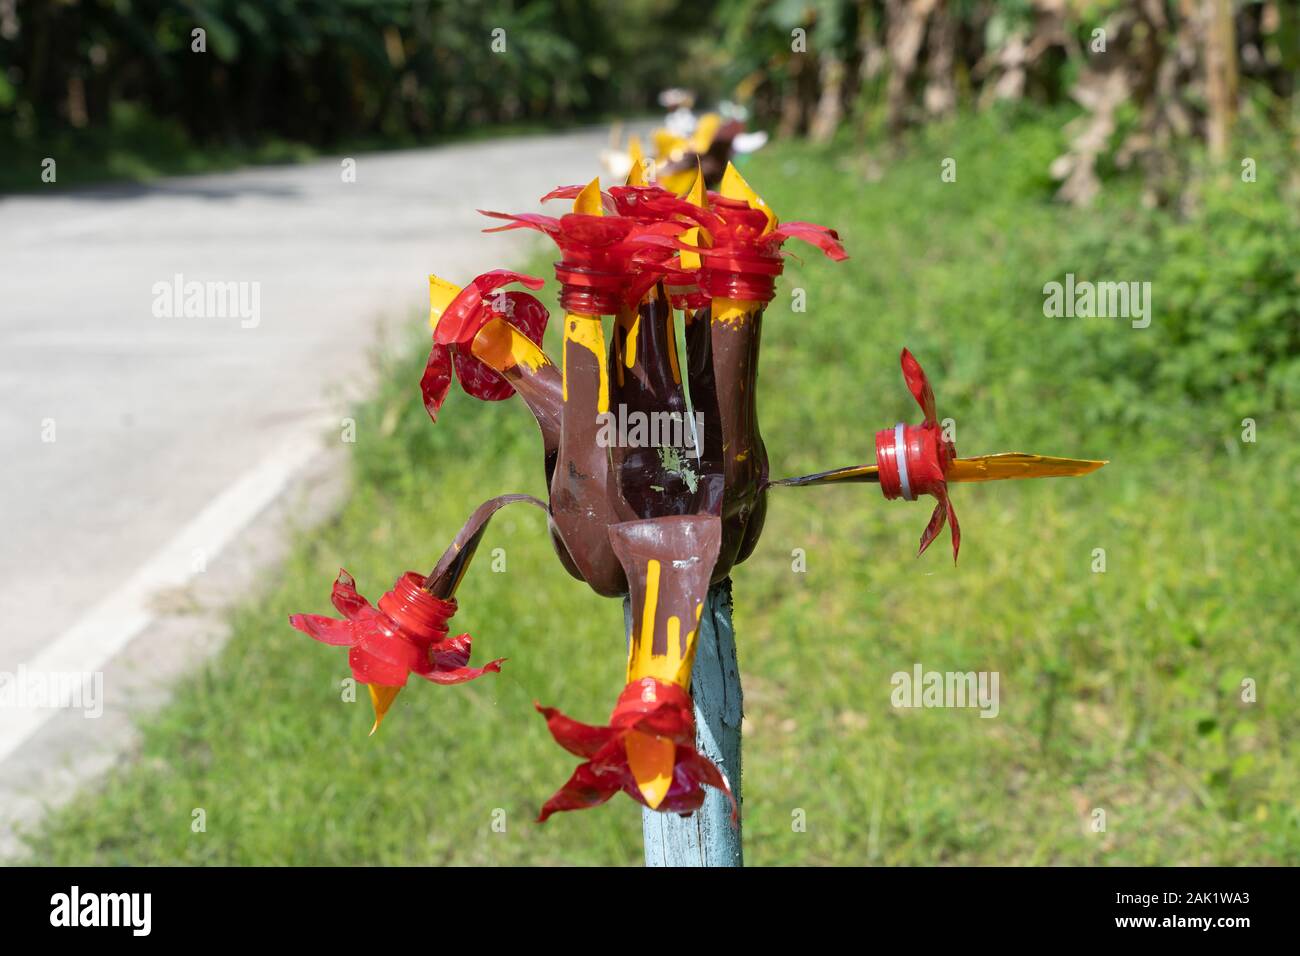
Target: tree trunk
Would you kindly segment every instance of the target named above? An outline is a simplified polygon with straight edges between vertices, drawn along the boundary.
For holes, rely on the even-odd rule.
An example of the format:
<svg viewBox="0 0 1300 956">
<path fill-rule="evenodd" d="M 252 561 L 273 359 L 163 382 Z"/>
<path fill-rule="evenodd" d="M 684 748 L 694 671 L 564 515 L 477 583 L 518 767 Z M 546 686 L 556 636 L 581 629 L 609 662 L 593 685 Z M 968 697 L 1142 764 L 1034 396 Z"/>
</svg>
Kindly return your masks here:
<svg viewBox="0 0 1300 956">
<path fill-rule="evenodd" d="M 927 51 L 927 83 L 924 95 L 925 108 L 929 115 L 939 117 L 949 116 L 954 110 L 956 105 L 956 91 L 954 71 L 955 51 L 957 35 L 956 23 L 951 11 L 949 0 L 940 0 L 931 17 Z"/>
<path fill-rule="evenodd" d="M 822 58 L 820 75 L 821 89 L 820 97 L 810 127 L 810 138 L 817 143 L 824 143 L 833 138 L 843 117 L 843 106 L 844 88 L 847 72 L 844 62 L 833 54 L 825 54 Z"/>
<path fill-rule="evenodd" d="M 1202 5 L 1207 112 L 1207 141 L 1210 155 L 1216 162 L 1223 162 L 1227 157 L 1236 110 L 1237 94 L 1237 70 L 1235 29 L 1230 0 L 1204 0 Z"/>
</svg>

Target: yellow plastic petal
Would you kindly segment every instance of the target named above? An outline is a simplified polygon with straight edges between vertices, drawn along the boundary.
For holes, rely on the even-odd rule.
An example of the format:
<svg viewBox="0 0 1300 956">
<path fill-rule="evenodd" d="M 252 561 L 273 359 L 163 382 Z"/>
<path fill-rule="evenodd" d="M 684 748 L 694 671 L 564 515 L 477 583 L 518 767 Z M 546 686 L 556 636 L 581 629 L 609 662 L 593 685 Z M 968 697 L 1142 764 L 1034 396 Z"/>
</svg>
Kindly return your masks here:
<svg viewBox="0 0 1300 956">
<path fill-rule="evenodd" d="M 689 190 L 684 197 L 690 204 L 702 208 L 705 204 L 705 193 L 706 191 L 704 179 L 698 158 L 697 157 L 693 180 Z"/>
<path fill-rule="evenodd" d="M 728 163 L 721 181 L 719 193 L 726 198 L 746 201 L 751 208 L 762 210 L 767 218 L 767 224 L 764 230 L 764 234 L 770 233 L 776 228 L 777 218 L 773 210 L 753 190 L 736 169 L 732 163 Z"/>
<path fill-rule="evenodd" d="M 603 216 L 603 209 L 598 176 L 585 186 L 574 200 L 573 213 Z"/>
<path fill-rule="evenodd" d="M 696 165 L 691 185 L 684 195 L 685 200 L 696 207 L 703 207 L 705 200 L 705 188 L 704 177 L 697 157 Z M 682 250 L 680 254 L 680 261 L 683 269 L 698 269 L 701 265 L 700 255 L 691 251 Z M 682 233 L 681 240 L 688 244 L 697 246 L 701 244 L 701 230 L 697 227 L 693 227 Z"/>
<path fill-rule="evenodd" d="M 626 183 L 630 186 L 643 186 L 648 185 L 646 174 L 646 163 L 639 138 L 634 135 L 629 138 L 628 147 L 628 154 L 631 164 Z"/>
<path fill-rule="evenodd" d="M 685 270 L 694 270 L 701 268 L 701 259 L 698 253 L 683 249 L 680 253 L 680 265 Z M 681 236 L 681 240 L 688 244 L 698 246 L 700 242 L 700 227 L 693 227 L 684 231 Z"/>
<path fill-rule="evenodd" d="M 392 703 L 402 688 L 397 686 L 389 686 L 370 684 L 368 686 L 375 715 L 375 721 L 370 732 L 372 736 L 379 728 Z"/>
<path fill-rule="evenodd" d="M 460 287 L 431 273 L 429 277 L 430 303 L 430 315 L 429 320 L 431 328 L 436 328 L 438 321 L 445 310 L 461 291 Z"/>
<path fill-rule="evenodd" d="M 521 366 L 529 372 L 534 373 L 544 366 L 551 363 L 543 351 L 505 319 L 497 318 L 487 322 L 476 335 L 471 345 L 471 354 L 499 373 Z"/>
<path fill-rule="evenodd" d="M 690 141 L 690 148 L 695 152 L 702 155 L 708 151 L 721 125 L 721 116 L 716 113 L 707 113 L 699 117 L 696 127 Z"/>
<path fill-rule="evenodd" d="M 670 739 L 632 730 L 625 735 L 624 742 L 630 770 L 647 804 L 653 809 L 657 809 L 666 796 L 671 786 L 675 762 L 675 743 Z"/>
<path fill-rule="evenodd" d="M 972 482 L 1053 477 L 1080 476 L 1097 470 L 1109 462 L 1102 460 L 1082 460 L 1013 452 L 967 458 L 961 458 L 954 460 L 946 476 L 949 482 Z"/>
<path fill-rule="evenodd" d="M 661 174 L 656 183 L 666 190 L 679 196 L 689 188 L 695 177 L 695 171 L 688 167 L 674 172 Z"/>
</svg>

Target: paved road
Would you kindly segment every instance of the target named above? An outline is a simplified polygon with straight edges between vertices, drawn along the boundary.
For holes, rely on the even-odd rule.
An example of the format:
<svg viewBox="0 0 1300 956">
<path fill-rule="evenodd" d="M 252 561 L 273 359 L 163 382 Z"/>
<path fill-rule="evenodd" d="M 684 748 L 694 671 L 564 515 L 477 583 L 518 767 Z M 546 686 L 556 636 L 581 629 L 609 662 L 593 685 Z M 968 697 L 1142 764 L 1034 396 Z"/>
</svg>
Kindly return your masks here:
<svg viewBox="0 0 1300 956">
<path fill-rule="evenodd" d="M 337 442 L 340 400 L 363 381 L 378 327 L 406 323 L 426 304 L 428 272 L 458 279 L 516 261 L 529 238 L 521 233 L 485 236 L 476 208 L 531 210 L 547 188 L 595 176 L 605 131 L 586 132 L 357 157 L 355 182 L 343 182 L 340 160 L 163 181 L 156 184 L 0 199 L 0 463 L 0 621 L 0 675 L 26 669 L 97 669 L 149 623 L 151 595 L 220 560 L 221 549 L 284 488 L 333 428 Z M 186 281 L 259 283 L 260 311 L 205 317 L 161 317 L 156 286 L 179 276 Z M 39 714 L 0 708 L 0 762 L 38 730 Z"/>
</svg>

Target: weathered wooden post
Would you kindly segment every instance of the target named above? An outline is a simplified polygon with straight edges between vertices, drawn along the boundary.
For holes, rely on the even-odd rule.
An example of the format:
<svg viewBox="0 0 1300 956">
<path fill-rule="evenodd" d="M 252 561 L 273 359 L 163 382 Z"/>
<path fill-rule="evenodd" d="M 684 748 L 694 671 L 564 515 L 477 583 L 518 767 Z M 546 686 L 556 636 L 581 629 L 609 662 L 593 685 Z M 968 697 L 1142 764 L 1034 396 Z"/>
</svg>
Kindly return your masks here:
<svg viewBox="0 0 1300 956">
<path fill-rule="evenodd" d="M 729 578 L 711 588 L 701 622 L 691 686 L 696 722 L 698 751 L 714 762 L 729 780 L 737 803 L 742 806 L 742 735 L 743 697 L 732 620 L 731 582 Z M 722 792 L 710 789 L 700 809 L 688 817 L 642 809 L 645 864 L 651 867 L 674 866 L 743 866 L 742 819 L 733 820 L 730 803 Z M 624 601 L 625 617 L 629 633 L 632 626 L 631 603 Z"/>
</svg>

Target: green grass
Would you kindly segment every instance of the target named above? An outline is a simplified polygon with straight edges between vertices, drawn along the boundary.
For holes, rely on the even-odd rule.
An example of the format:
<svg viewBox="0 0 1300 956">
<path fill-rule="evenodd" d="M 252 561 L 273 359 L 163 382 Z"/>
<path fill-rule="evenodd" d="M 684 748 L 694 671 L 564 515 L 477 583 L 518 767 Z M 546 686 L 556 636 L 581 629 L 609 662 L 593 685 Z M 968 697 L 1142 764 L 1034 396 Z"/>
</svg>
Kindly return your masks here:
<svg viewBox="0 0 1300 956">
<path fill-rule="evenodd" d="M 1123 182 L 1103 208 L 1087 215 L 1052 206 L 1043 172 L 1059 144 L 1059 118 L 1011 125 L 995 115 L 929 131 L 873 183 L 853 152 L 780 145 L 753 158 L 745 173 L 781 215 L 837 225 L 854 258 L 837 266 L 811 254 L 789 268 L 765 329 L 761 401 L 764 436 L 778 477 L 872 459 L 874 430 L 917 413 L 898 372 L 897 350 L 906 343 L 926 366 L 964 454 L 1011 450 L 1110 458 L 1111 466 L 1086 479 L 957 486 L 954 497 L 965 535 L 960 565 L 946 561 L 947 536 L 919 561 L 912 557 L 929 506 L 883 500 L 875 487 L 774 490 L 760 549 L 734 574 L 738 639 L 746 696 L 744 792 L 747 860 L 752 864 L 1249 864 L 1300 862 L 1297 591 L 1296 416 L 1260 406 L 1258 443 L 1242 444 L 1236 411 L 1159 392 L 1160 419 L 1132 418 L 1106 395 L 1143 392 L 1140 382 L 1076 377 L 1085 357 L 1162 335 L 1160 320 L 1141 332 L 1121 321 L 1044 319 L 1041 286 L 1068 266 L 1085 275 L 1078 237 L 1127 228 Z M 476 635 L 475 658 L 510 657 L 503 673 L 457 689 L 410 685 L 374 739 L 367 700 L 340 702 L 345 654 L 313 643 L 284 623 L 291 611 L 324 611 L 335 568 L 345 564 L 373 600 L 406 568 L 428 569 L 466 515 L 488 494 L 543 490 L 540 443 L 521 404 L 482 405 L 456 393 L 436 428 L 427 421 L 416 386 L 424 353 L 416 347 L 358 414 L 354 493 L 338 517 L 303 540 L 257 598 L 234 612 L 232 643 L 145 726 L 141 753 L 30 836 L 30 859 L 41 863 L 410 864 L 637 863 L 640 809 L 625 798 L 537 826 L 530 819 L 576 763 L 551 741 L 531 701 L 559 706 L 581 720 L 603 720 L 622 684 L 622 609 L 569 578 L 552 555 L 542 516 L 527 508 L 500 514 L 462 591 L 456 624 Z M 995 720 L 958 710 L 894 710 L 889 678 L 919 662 L 927 669 L 1001 672 L 1001 712 Z M 959 157 L 958 182 L 940 183 L 939 160 Z M 807 312 L 791 313 L 789 289 L 807 289 Z M 493 547 L 506 548 L 507 572 L 490 570 Z M 807 573 L 791 572 L 792 549 L 807 551 Z M 1240 701 L 1243 678 L 1257 682 L 1257 703 Z M 207 832 L 191 833 L 193 809 L 207 810 Z M 1094 548 L 1105 548 L 1107 572 L 1092 573 Z M 1090 830 L 1096 808 L 1106 811 L 1105 833 Z M 796 808 L 806 815 L 806 833 L 791 828 Z M 496 809 L 505 810 L 506 832 L 492 830 Z"/>
</svg>

